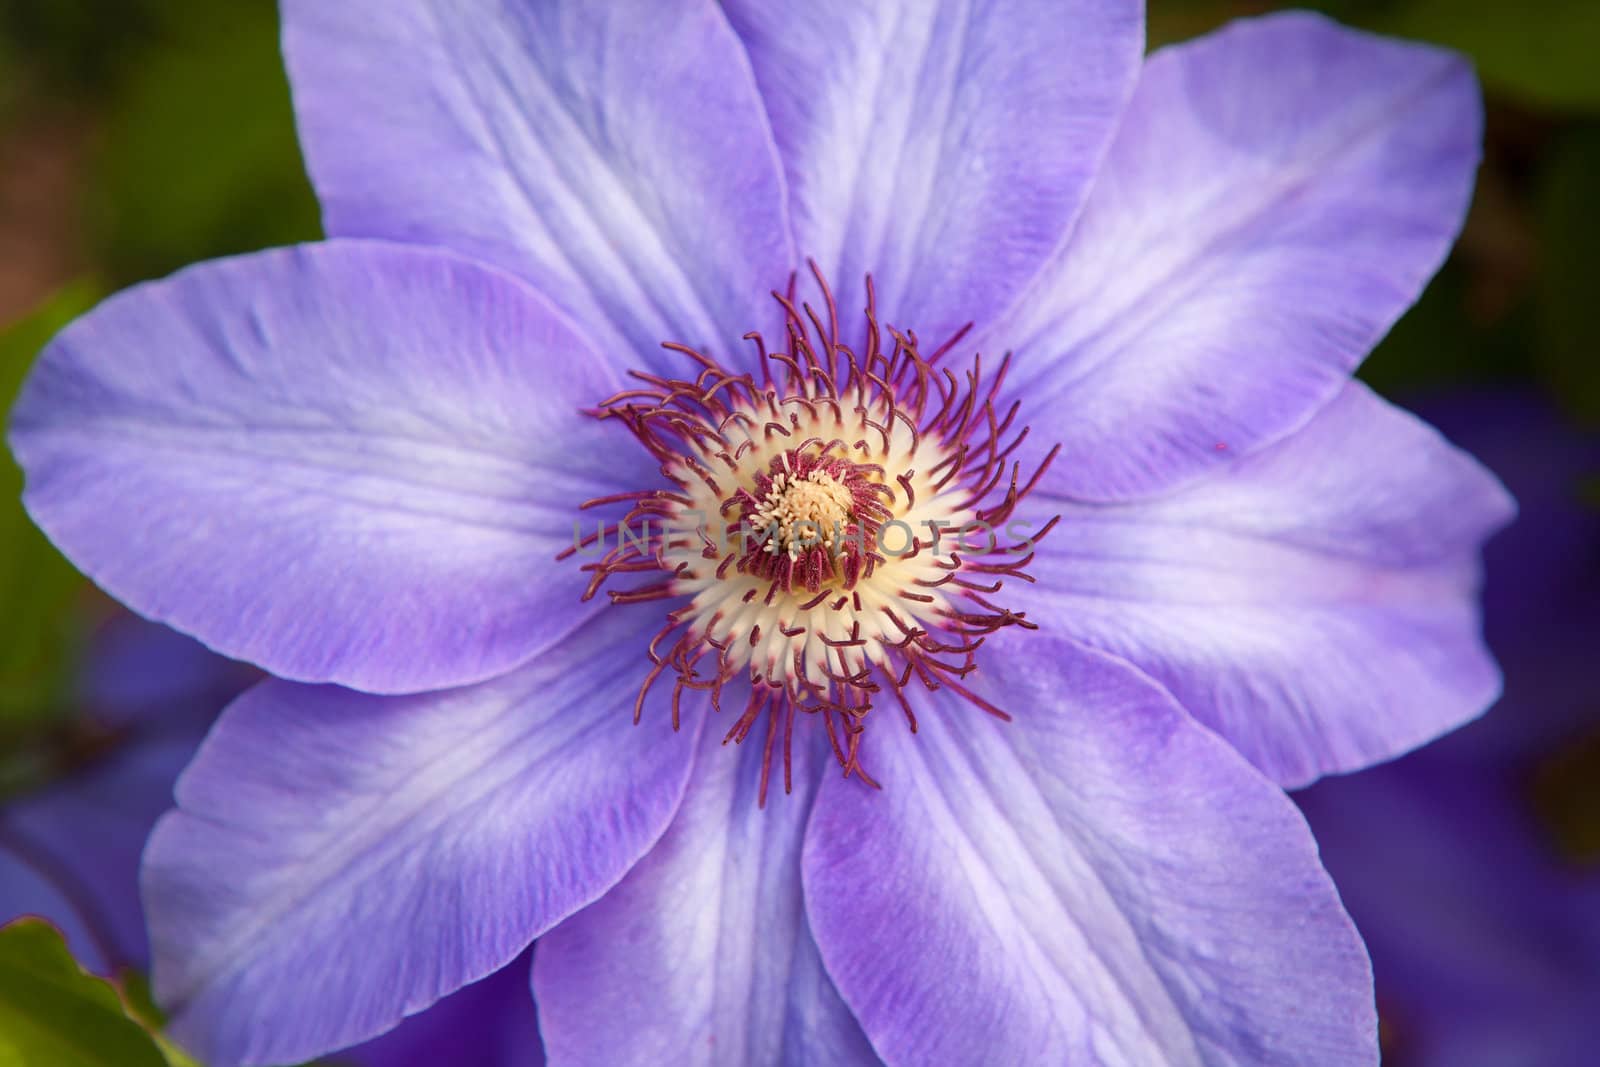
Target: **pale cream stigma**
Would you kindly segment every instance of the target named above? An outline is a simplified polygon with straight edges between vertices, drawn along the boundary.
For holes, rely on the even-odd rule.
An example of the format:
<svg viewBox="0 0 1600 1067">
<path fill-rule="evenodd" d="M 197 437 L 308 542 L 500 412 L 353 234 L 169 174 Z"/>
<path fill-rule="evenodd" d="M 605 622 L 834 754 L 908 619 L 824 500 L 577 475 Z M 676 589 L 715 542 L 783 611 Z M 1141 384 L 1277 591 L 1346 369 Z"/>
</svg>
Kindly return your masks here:
<svg viewBox="0 0 1600 1067">
<path fill-rule="evenodd" d="M 831 551 L 834 547 L 835 531 L 844 529 L 851 520 L 852 497 L 850 491 L 838 478 L 826 471 L 816 470 L 803 478 L 787 472 L 777 474 L 773 479 L 771 490 L 753 516 L 759 530 L 773 528 L 774 536 L 765 544 L 765 550 L 774 554 L 787 549 L 793 559 L 798 557 L 801 547 L 818 541 Z"/>
</svg>

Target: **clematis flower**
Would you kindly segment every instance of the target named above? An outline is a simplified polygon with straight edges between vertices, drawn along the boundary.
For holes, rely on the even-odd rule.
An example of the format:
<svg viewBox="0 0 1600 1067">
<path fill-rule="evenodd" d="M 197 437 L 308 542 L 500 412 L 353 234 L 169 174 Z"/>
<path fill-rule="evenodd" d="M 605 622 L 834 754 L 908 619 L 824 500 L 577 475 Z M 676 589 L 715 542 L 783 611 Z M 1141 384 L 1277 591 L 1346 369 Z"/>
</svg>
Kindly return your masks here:
<svg viewBox="0 0 1600 1067">
<path fill-rule="evenodd" d="M 1592 1062 L 1600 1033 L 1600 875 L 1593 833 L 1600 717 L 1592 671 L 1600 587 L 1600 517 L 1579 499 L 1580 480 L 1600 469 L 1600 442 L 1565 428 L 1548 406 L 1529 397 L 1467 395 L 1436 399 L 1425 408 L 1455 440 L 1472 445 L 1519 496 L 1523 518 L 1487 551 L 1488 640 L 1506 670 L 1506 696 L 1483 720 L 1401 760 L 1345 778 L 1329 779 L 1297 795 L 1322 848 L 1322 855 L 1372 953 L 1383 1025 L 1385 1061 L 1411 1067 L 1475 1067 L 1509 1063 L 1578 1067 Z"/>
<path fill-rule="evenodd" d="M 5 797 L 0 805 L 0 925 L 24 915 L 43 917 L 62 931 L 79 962 L 108 977 L 126 969 L 143 970 L 150 963 L 138 898 L 138 859 L 152 825 L 171 802 L 172 784 L 221 708 L 252 680 L 252 671 L 213 654 L 171 630 L 126 616 L 102 625 L 87 648 L 78 697 L 84 709 L 57 740 L 54 763 L 66 758 L 67 766 L 46 768 L 52 779 L 42 787 Z M 443 1063 L 529 1067 L 540 1063 L 537 1024 L 525 981 L 511 968 L 445 999 L 378 1040 L 349 1051 L 340 1060 L 363 1067 L 421 1067 Z"/>
<path fill-rule="evenodd" d="M 303 143 L 330 241 L 202 265 L 111 299 L 51 343 L 16 408 L 12 433 L 34 519 L 83 570 L 123 602 L 275 675 L 229 708 L 184 776 L 145 857 L 156 988 L 182 1038 L 215 1064 L 293 1062 L 368 1038 L 513 961 L 537 937 L 532 977 L 545 1053 L 559 1062 L 1370 1062 L 1377 1053 L 1368 961 L 1283 785 L 1386 758 L 1473 717 L 1496 695 L 1499 677 L 1477 635 L 1476 549 L 1512 508 L 1499 483 L 1428 428 L 1350 381 L 1348 374 L 1423 287 L 1458 232 L 1479 151 L 1480 109 L 1473 75 L 1454 55 L 1351 33 L 1312 15 L 1260 19 L 1142 60 L 1142 6 L 1132 1 L 766 5 L 743 1 L 289 3 L 283 35 Z M 936 547 L 930 522 L 976 538 Z"/>
</svg>

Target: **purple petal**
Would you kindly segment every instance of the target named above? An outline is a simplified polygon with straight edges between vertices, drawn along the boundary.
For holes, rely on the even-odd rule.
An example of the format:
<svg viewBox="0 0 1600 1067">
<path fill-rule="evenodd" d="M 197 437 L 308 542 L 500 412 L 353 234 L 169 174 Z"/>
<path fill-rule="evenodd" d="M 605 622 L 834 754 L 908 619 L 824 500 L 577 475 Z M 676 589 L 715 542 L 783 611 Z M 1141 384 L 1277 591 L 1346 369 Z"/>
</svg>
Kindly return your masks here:
<svg viewBox="0 0 1600 1067">
<path fill-rule="evenodd" d="M 877 1059 L 822 967 L 803 911 L 799 850 L 818 784 L 832 760 L 817 730 L 796 738 L 792 796 L 783 794 L 781 758 L 777 758 L 765 810 L 757 806 L 761 765 L 760 732 L 740 750 L 720 743 L 726 728 L 713 721 L 706 727 L 692 784 L 673 825 L 653 851 L 611 892 L 540 940 L 535 963 L 535 989 L 547 1049 L 557 1062 L 608 1064 L 872 1064 Z"/>
<path fill-rule="evenodd" d="M 1351 371 L 1417 297 L 1459 232 L 1472 190 L 1481 142 L 1481 104 L 1472 69 L 1454 54 L 1346 30 L 1316 15 L 1292 13 L 1239 23 L 1151 58 L 1073 237 L 1019 304 L 1016 316 L 980 340 L 983 351 L 1017 351 L 1013 387 L 1032 413 L 1050 413 L 1048 436 L 1064 445 L 1053 475 L 1063 492 L 1086 499 L 1119 499 L 1172 486 L 1289 432 L 1339 391 Z"/>
<path fill-rule="evenodd" d="M 505 0 L 395 0 L 361 3 L 286 0 L 284 43 L 304 152 L 332 235 L 378 237 L 447 247 L 520 274 L 573 315 L 602 351 L 622 361 L 665 361 L 660 342 L 675 341 L 715 349 L 733 346 L 770 311 L 769 290 L 786 285 L 792 266 L 781 173 L 748 62 L 720 12 L 706 0 L 552 0 L 538 4 Z"/>
<path fill-rule="evenodd" d="M 989 661 L 1006 656 L 1002 671 L 975 682 L 1016 717 L 1004 724 L 954 697 L 939 697 L 920 716 L 916 736 L 890 720 L 868 730 L 864 756 L 882 791 L 836 777 L 825 781 L 807 835 L 804 861 L 807 908 L 827 968 L 884 1059 L 898 1063 L 1375 1064 L 1376 1029 L 1367 956 L 1318 861 L 1309 832 L 1285 796 L 1141 675 L 1113 659 L 1040 633 L 991 641 Z"/>
<path fill-rule="evenodd" d="M 864 275 L 873 273 L 885 319 L 937 343 L 971 320 L 987 323 L 1000 314 L 1047 259 L 1076 216 L 1137 75 L 1142 47 L 1142 5 L 1132 0 L 968 0 L 950 5 L 903 0 L 872 4 L 835 0 L 808 4 L 723 0 L 731 20 L 747 45 L 785 164 L 799 252 L 815 258 L 839 291 L 841 302 L 856 305 Z"/>
<path fill-rule="evenodd" d="M 147 850 L 143 886 L 155 956 L 154 986 L 179 1035 L 204 1061 L 220 1064 L 297 1062 L 375 1036 L 447 994 L 504 966 L 539 934 L 609 889 L 666 829 L 685 786 L 697 719 L 678 737 L 661 698 L 647 703 L 640 727 L 630 724 L 635 695 L 646 666 L 643 647 L 660 620 L 652 610 L 612 609 L 524 668 L 479 686 L 407 697 L 380 697 L 269 680 L 227 710 L 177 787 L 179 809 L 160 822 Z"/>
<path fill-rule="evenodd" d="M 1042 514 L 1061 511 L 1062 523 L 1043 541 L 1030 571 L 1038 582 L 1019 591 L 1018 601 L 1038 621 L 1127 659 L 1165 685 L 1198 719 L 1220 732 L 1266 773 L 1288 786 L 1386 759 L 1458 726 L 1483 711 L 1499 693 L 1499 674 L 1480 637 L 1477 547 L 1513 514 L 1514 504 L 1493 476 L 1422 423 L 1354 383 L 1300 432 L 1166 497 L 1117 505 L 1082 505 L 1043 493 L 1028 503 Z"/>
<path fill-rule="evenodd" d="M 297 681 L 333 681 L 376 692 L 412 691 L 481 680 L 518 664 L 572 628 L 573 613 L 549 607 L 577 601 L 585 576 L 552 560 L 571 541 L 577 503 L 626 483 L 633 451 L 608 448 L 611 436 L 577 409 L 603 399 L 616 385 L 562 318 L 517 280 L 442 254 L 372 243 L 335 242 L 210 263 L 117 296 L 64 331 L 41 356 L 14 414 L 12 444 L 29 479 L 25 502 L 36 521 L 80 568 L 130 608 L 196 636 L 217 650 Z M 649 468 L 640 462 L 630 489 L 642 484 Z"/>
<path fill-rule="evenodd" d="M 448 996 L 417 1016 L 412 1016 L 384 1036 L 340 1054 L 336 1061 L 353 1063 L 362 1067 L 440 1067 L 447 1064 L 468 1067 L 543 1067 L 545 1060 L 528 979 L 529 952 L 503 969 Z"/>
</svg>

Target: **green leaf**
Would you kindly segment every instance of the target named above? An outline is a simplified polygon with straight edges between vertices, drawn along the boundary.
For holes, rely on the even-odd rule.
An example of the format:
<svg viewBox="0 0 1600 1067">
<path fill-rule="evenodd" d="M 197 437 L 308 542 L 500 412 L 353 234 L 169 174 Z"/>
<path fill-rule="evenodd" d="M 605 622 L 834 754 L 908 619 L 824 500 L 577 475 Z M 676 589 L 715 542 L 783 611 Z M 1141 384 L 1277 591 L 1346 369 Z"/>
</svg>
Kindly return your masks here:
<svg viewBox="0 0 1600 1067">
<path fill-rule="evenodd" d="M 154 1000 L 148 979 L 140 972 L 129 970 L 119 975 L 118 980 L 128 1014 L 151 1032 L 169 1062 L 170 1067 L 200 1067 L 197 1062 L 162 1035 L 166 1022 L 164 1014 Z"/>
<path fill-rule="evenodd" d="M 21 919 L 0 929 L 0 1064 L 13 1067 L 169 1067 L 153 1038 L 127 1016 L 117 993 L 110 984 L 80 970 L 57 930 L 40 919 Z"/>
<path fill-rule="evenodd" d="M 8 452 L 0 463 L 0 603 L 6 607 L 0 614 L 0 737 L 10 726 L 44 717 L 57 708 L 69 667 L 76 628 L 71 608 L 84 582 L 32 523 L 21 506 L 22 474 Z M 0 332 L 0 404 L 8 413 L 25 375 L 38 351 L 62 326 L 92 305 L 99 292 L 97 284 L 82 280 L 63 289 L 32 314 Z"/>
<path fill-rule="evenodd" d="M 198 260 L 319 237 L 318 206 L 303 169 L 279 47 L 277 18 L 271 3 L 230 2 L 183 6 L 184 18 L 174 17 L 129 71 L 106 118 L 103 148 L 91 172 L 88 199 L 89 221 L 100 256 L 117 284 L 163 275 Z"/>
</svg>

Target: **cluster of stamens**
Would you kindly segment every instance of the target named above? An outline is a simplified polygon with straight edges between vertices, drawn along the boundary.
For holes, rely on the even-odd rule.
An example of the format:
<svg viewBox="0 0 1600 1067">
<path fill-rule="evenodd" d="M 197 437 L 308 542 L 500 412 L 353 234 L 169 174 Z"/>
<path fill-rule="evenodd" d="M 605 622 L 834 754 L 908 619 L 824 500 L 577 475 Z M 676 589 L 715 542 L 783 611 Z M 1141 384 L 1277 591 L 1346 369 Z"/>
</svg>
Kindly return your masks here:
<svg viewBox="0 0 1600 1067">
<path fill-rule="evenodd" d="M 737 566 L 741 572 L 770 582 L 783 592 L 793 592 L 797 586 L 815 595 L 831 582 L 852 590 L 869 561 L 883 523 L 892 517 L 893 494 L 875 475 L 878 469 L 835 456 L 833 447 L 810 447 L 816 443 L 808 440 L 801 447 L 785 448 L 771 461 L 770 470 L 756 473 L 753 487 L 737 491 L 739 521 L 737 529 L 747 542 Z"/>
<path fill-rule="evenodd" d="M 671 672 L 674 726 L 685 691 L 706 690 L 716 711 L 735 682 L 748 681 L 748 693 L 723 743 L 742 743 L 766 717 L 761 800 L 781 736 L 786 790 L 790 789 L 790 749 L 797 720 L 820 720 L 843 771 L 873 782 L 861 765 L 861 740 L 871 711 L 887 695 L 916 731 L 911 685 L 953 691 L 993 716 L 1008 716 L 963 685 L 987 636 L 1003 627 L 1034 625 L 991 599 L 1008 579 L 1027 580 L 1033 545 L 1055 525 L 1022 523 L 1014 514 L 1055 454 L 1053 449 L 1025 482 L 1013 457 L 1029 431 L 1013 428 L 1019 406 L 996 410 L 1008 360 L 987 377 L 979 357 L 960 375 L 940 364 L 967 331 L 963 330 L 925 357 L 913 332 L 879 327 L 871 278 L 867 282 L 866 330 L 859 351 L 842 341 L 836 304 L 819 274 L 824 312 L 774 292 L 786 316 L 786 347 L 769 351 L 760 334 L 745 335 L 757 350 L 762 376 L 734 371 L 686 345 L 666 344 L 696 368 L 692 379 L 633 372 L 641 385 L 606 399 L 593 414 L 622 422 L 660 464 L 667 485 L 587 502 L 585 508 L 620 503 L 632 508 L 612 532 L 603 526 L 568 550 L 602 557 L 584 565 L 592 576 L 586 599 L 613 578 L 654 573 L 644 586 L 608 592 L 615 604 L 680 600 L 647 650 L 652 665 L 634 707 L 637 722 L 647 693 Z"/>
</svg>

